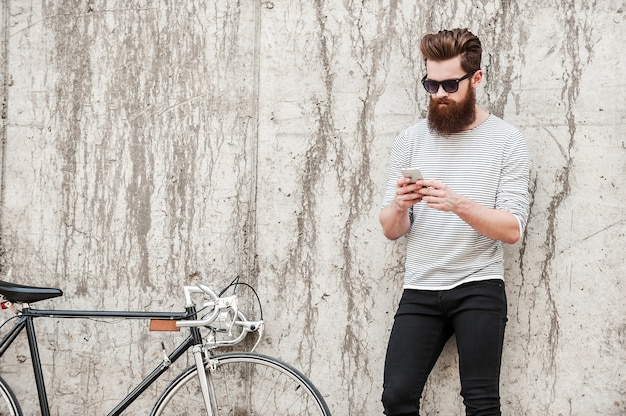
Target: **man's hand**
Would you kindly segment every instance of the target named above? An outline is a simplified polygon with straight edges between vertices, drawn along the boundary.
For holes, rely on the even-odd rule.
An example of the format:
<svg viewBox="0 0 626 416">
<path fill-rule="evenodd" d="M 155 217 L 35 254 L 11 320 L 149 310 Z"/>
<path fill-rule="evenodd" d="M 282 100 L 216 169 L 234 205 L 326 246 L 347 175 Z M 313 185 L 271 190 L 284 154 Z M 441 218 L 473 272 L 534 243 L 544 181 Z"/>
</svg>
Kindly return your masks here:
<svg viewBox="0 0 626 416">
<path fill-rule="evenodd" d="M 466 199 L 460 195 L 456 193 L 445 184 L 437 180 L 422 180 L 417 182 L 422 185 L 418 191 L 422 195 L 420 199 L 427 203 L 430 208 L 448 212 L 455 212 Z"/>
<path fill-rule="evenodd" d="M 410 178 L 404 177 L 397 180 L 396 192 L 396 196 L 393 203 L 396 204 L 399 209 L 406 211 L 413 205 L 420 202 L 424 195 L 419 191 L 424 185 L 419 184 L 425 180 L 420 180 L 415 183 L 410 183 Z"/>
</svg>

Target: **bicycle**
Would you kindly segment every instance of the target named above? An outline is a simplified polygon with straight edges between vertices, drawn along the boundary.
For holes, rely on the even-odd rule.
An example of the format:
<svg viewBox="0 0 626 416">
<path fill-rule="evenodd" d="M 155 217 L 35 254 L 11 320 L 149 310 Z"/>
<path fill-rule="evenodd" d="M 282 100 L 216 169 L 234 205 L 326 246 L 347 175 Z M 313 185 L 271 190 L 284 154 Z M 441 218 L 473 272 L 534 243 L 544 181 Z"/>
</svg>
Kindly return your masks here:
<svg viewBox="0 0 626 416">
<path fill-rule="evenodd" d="M 16 319 L 16 323 L 0 341 L 0 359 L 22 331 L 26 330 L 41 412 L 41 416 L 49 416 L 50 412 L 34 325 L 34 318 L 77 318 L 92 319 L 113 318 L 150 320 L 151 330 L 189 330 L 189 334 L 169 355 L 161 342 L 164 357 L 161 363 L 134 388 L 108 415 L 119 415 L 168 370 L 173 363 L 191 349 L 193 364 L 176 377 L 162 392 L 151 410 L 150 416 L 205 414 L 209 416 L 252 416 L 277 415 L 330 416 L 330 412 L 320 392 L 299 370 L 273 357 L 254 352 L 262 337 L 264 328 L 261 304 L 254 288 L 236 279 L 218 294 L 211 288 L 203 284 L 183 286 L 185 304 L 183 312 L 67 310 L 33 308 L 30 304 L 62 296 L 62 289 L 21 285 L 0 280 L 0 302 L 3 309 L 12 309 L 15 315 L 3 323 Z M 240 285 L 246 285 L 253 291 L 260 308 L 260 320 L 250 322 L 238 307 L 237 294 L 223 295 L 230 288 L 234 289 Z M 0 375 L 0 415 L 22 416 L 22 411 L 13 391 Z M 237 345 L 252 331 L 259 336 L 250 352 L 230 352 L 215 354 L 216 349 Z M 203 301 L 199 308 L 194 301 L 199 295 Z"/>
</svg>

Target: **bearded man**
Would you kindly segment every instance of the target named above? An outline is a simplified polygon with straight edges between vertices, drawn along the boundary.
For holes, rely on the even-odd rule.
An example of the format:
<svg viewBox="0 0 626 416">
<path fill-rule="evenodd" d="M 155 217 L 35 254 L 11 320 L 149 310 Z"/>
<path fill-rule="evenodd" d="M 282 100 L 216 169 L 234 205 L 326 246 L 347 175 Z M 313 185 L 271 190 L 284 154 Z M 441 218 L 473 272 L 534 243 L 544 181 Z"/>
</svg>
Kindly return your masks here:
<svg viewBox="0 0 626 416">
<path fill-rule="evenodd" d="M 379 219 L 385 236 L 393 241 L 406 235 L 406 253 L 403 292 L 398 306 L 388 344 L 385 364 L 382 400 L 386 416 L 419 415 L 421 396 L 428 377 L 447 341 L 455 334 L 457 346 L 462 395 L 467 415 L 486 416 L 501 415 L 499 387 L 501 360 L 507 309 L 504 279 L 503 243 L 514 244 L 520 239 L 527 221 L 529 208 L 529 156 L 525 140 L 517 129 L 477 105 L 475 91 L 483 79 L 483 72 L 480 68 L 482 51 L 480 40 L 467 29 L 454 29 L 426 35 L 419 46 L 425 60 L 426 73 L 421 82 L 430 97 L 428 117 L 400 133 L 395 140 L 390 156 L 389 177 Z M 401 174 L 402 168 L 419 167 L 424 178 L 414 182 Z"/>
</svg>

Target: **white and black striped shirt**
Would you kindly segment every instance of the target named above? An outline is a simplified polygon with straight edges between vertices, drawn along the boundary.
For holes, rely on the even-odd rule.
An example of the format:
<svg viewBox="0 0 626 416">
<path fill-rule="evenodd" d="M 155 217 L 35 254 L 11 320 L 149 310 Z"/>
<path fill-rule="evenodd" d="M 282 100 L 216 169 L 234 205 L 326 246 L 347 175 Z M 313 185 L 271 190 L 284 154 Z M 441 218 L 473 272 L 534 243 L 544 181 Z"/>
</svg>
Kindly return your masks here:
<svg viewBox="0 0 626 416">
<path fill-rule="evenodd" d="M 424 119 L 398 135 L 391 150 L 389 178 L 382 207 L 390 205 L 395 197 L 396 184 L 401 175 L 400 168 L 419 167 L 426 179 L 439 179 L 455 192 L 485 206 L 510 212 L 518 219 L 521 232 L 526 225 L 529 207 L 528 185 L 530 164 L 527 146 L 520 132 L 514 127 L 491 114 L 483 123 L 470 130 L 447 136 L 440 136 L 430 131 Z M 503 279 L 504 265 L 502 243 L 482 236 L 455 214 L 430 208 L 423 201 L 413 206 L 411 216 L 411 227 L 407 235 L 407 250 L 405 268 L 404 289 L 447 290 L 467 282 L 491 279 Z"/>
</svg>

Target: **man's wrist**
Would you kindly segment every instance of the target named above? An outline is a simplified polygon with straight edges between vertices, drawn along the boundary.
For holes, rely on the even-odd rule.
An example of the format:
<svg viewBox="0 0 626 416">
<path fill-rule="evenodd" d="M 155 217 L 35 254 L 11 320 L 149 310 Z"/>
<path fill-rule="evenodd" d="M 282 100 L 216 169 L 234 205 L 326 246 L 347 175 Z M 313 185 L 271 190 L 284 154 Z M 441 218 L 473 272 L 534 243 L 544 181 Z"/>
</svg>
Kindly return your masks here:
<svg viewBox="0 0 626 416">
<path fill-rule="evenodd" d="M 404 213 L 408 212 L 408 208 L 403 207 L 397 199 L 398 198 L 394 198 L 392 203 L 395 207 L 396 211 L 400 213 Z"/>
<path fill-rule="evenodd" d="M 467 217 L 473 215 L 477 206 L 475 202 L 468 198 L 462 196 L 458 196 L 458 198 L 453 207 L 452 211 L 458 216 L 462 218 Z"/>
</svg>

